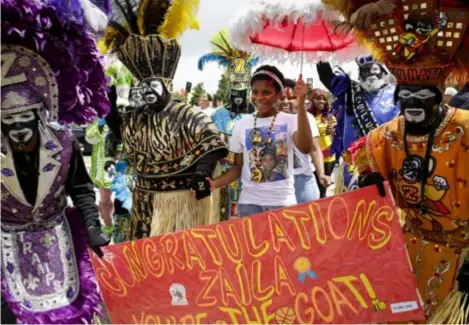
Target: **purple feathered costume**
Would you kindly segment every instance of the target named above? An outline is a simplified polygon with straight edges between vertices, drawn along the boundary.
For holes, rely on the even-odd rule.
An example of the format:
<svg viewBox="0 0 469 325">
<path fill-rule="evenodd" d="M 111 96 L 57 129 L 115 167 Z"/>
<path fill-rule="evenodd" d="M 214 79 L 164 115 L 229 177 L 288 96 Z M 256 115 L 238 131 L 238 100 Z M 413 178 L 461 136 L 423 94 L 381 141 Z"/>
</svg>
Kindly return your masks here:
<svg viewBox="0 0 469 325">
<path fill-rule="evenodd" d="M 15 164 L 9 143 L 2 134 L 1 158 L 2 196 L 2 294 L 20 323 L 40 324 L 47 323 L 90 323 L 95 315 L 101 314 L 102 300 L 87 249 L 88 234 L 84 226 L 82 217 L 77 209 L 67 207 L 66 185 L 73 145 L 73 138 L 68 130 L 51 127 L 45 123 L 45 117 L 41 116 L 42 122 L 39 126 L 39 182 L 36 202 L 33 206 L 26 201 L 16 174 Z M 65 123 L 83 124 L 106 114 L 109 109 L 104 71 L 93 37 L 79 21 L 70 19 L 58 12 L 55 7 L 31 0 L 2 0 L 1 32 L 2 36 L 2 114 L 13 114 L 32 109 L 40 110 L 44 105 L 50 119 Z"/>
</svg>

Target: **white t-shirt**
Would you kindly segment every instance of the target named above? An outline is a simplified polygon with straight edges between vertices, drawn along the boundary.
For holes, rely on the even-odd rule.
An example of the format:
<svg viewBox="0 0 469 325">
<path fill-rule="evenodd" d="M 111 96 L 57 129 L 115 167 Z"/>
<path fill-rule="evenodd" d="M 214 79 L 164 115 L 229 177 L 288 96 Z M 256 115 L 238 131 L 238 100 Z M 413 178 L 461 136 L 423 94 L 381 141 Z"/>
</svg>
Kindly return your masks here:
<svg viewBox="0 0 469 325">
<path fill-rule="evenodd" d="M 239 204 L 251 204 L 263 206 L 290 206 L 296 204 L 293 171 L 293 155 L 294 149 L 293 134 L 297 129 L 297 116 L 280 112 L 277 116 L 270 134 L 271 142 L 266 145 L 268 131 L 274 117 L 258 118 L 256 124 L 256 132 L 253 131 L 254 125 L 254 116 L 250 114 L 237 121 L 234 127 L 232 135 L 229 140 L 230 151 L 244 154 L 243 168 L 241 177 L 242 183 L 242 188 L 239 200 Z"/>
<path fill-rule="evenodd" d="M 315 170 L 315 167 L 312 161 L 310 153 L 305 154 L 298 150 L 295 145 L 294 152 L 294 175 L 303 175 L 312 176 Z M 312 137 L 319 137 L 319 132 L 317 124 L 315 119 L 313 115 L 307 112 L 308 120 L 309 120 Z"/>
</svg>

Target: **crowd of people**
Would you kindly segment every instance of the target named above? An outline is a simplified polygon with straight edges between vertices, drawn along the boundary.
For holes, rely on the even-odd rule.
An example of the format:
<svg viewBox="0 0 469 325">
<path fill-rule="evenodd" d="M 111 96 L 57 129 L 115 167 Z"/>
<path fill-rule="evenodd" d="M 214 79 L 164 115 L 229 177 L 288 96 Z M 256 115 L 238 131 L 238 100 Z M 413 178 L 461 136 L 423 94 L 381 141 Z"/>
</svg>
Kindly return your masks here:
<svg viewBox="0 0 469 325">
<path fill-rule="evenodd" d="M 358 81 L 326 61 L 315 65 L 324 88 L 310 88 L 301 75 L 295 80 L 285 78 L 280 66 L 264 65 L 256 67 L 257 60 L 250 54 L 231 46 L 223 47 L 230 81 L 230 93 L 222 105 L 211 105 L 211 94 L 201 94 L 198 108 L 172 98 L 172 83 L 182 50 L 177 40 L 185 29 L 196 27 L 196 6 L 187 6 L 183 15 L 138 15 L 127 1 L 120 2 L 108 27 L 97 23 L 108 8 L 100 8 L 88 0 L 79 1 L 81 7 L 70 8 L 55 1 L 2 0 L 2 147 L 2 322 L 39 323 L 90 323 L 103 314 L 101 298 L 87 248 L 102 258 L 102 246 L 155 236 L 200 226 L 249 216 L 375 185 L 381 196 L 392 195 L 402 215 L 403 229 L 427 319 L 443 323 L 452 317 L 437 307 L 447 306 L 447 297 L 461 297 L 461 311 L 467 320 L 467 300 L 469 277 L 469 168 L 469 115 L 467 106 L 469 38 L 467 23 L 448 13 L 455 8 L 469 13 L 468 6 L 456 2 L 444 8 L 444 1 L 426 0 L 448 14 L 444 17 L 425 12 L 437 24 L 421 22 L 422 13 L 407 8 L 405 29 L 397 46 L 384 46 L 377 35 L 389 31 L 373 20 L 393 21 L 400 10 L 381 11 L 359 22 L 354 14 L 374 11 L 359 1 L 349 1 L 347 6 L 336 5 L 350 26 L 382 52 L 357 57 Z M 66 127 L 55 124 L 90 123 L 85 137 L 93 146 L 91 173 L 87 172 L 79 146 Z M 448 26 L 459 26 L 458 46 L 443 46 L 445 39 L 427 43 L 431 52 L 421 47 Z M 106 72 L 96 47 L 117 57 L 125 69 Z M 448 74 L 459 90 L 444 87 Z M 100 203 L 97 207 L 94 188 L 100 188 Z M 389 181 L 391 191 L 385 191 L 384 182 Z M 69 207 L 67 197 L 71 197 L 74 207 Z M 104 34 L 100 42 L 95 42 L 98 34 Z M 169 10 L 171 3 L 159 9 Z"/>
</svg>

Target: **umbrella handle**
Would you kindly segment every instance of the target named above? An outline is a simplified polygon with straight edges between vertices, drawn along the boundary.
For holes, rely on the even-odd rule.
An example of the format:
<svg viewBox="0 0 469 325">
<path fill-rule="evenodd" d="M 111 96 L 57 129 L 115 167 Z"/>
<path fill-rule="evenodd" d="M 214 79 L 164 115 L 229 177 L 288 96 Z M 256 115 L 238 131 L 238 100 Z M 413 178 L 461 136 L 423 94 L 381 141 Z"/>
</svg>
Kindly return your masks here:
<svg viewBox="0 0 469 325">
<path fill-rule="evenodd" d="M 302 76 L 303 67 L 304 55 L 304 51 L 301 51 L 301 59 L 300 72 L 300 76 Z"/>
<path fill-rule="evenodd" d="M 304 47 L 305 31 L 305 27 L 303 21 L 301 21 L 302 27 L 302 46 L 301 57 L 300 74 L 302 76 L 303 69 L 304 57 Z"/>
</svg>

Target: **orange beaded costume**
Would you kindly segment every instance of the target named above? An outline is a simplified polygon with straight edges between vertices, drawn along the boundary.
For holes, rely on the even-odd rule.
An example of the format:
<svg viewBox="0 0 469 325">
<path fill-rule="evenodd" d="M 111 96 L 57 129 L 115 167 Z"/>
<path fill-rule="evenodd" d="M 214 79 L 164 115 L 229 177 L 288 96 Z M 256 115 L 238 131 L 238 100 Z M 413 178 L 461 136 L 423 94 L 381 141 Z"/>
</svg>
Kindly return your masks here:
<svg viewBox="0 0 469 325">
<path fill-rule="evenodd" d="M 407 158 L 404 148 L 403 136 L 404 118 L 401 116 L 372 131 L 368 136 L 366 145 L 369 164 L 373 172 L 378 172 L 390 182 L 397 204 L 405 214 L 405 223 L 404 227 L 410 258 L 424 304 L 427 317 L 431 315 L 448 294 L 452 288 L 457 271 L 468 253 L 469 231 L 469 166 L 469 112 L 448 107 L 444 119 L 436 133 L 433 145 L 431 171 L 422 196 L 421 183 L 415 181 L 409 164 L 418 164 L 418 159 Z M 427 136 L 417 137 L 408 135 L 407 140 L 410 153 L 418 157 L 425 157 L 427 143 Z"/>
<path fill-rule="evenodd" d="M 356 167 L 362 172 L 368 168 L 384 177 L 390 183 L 397 205 L 403 213 L 404 225 L 409 255 L 423 301 L 428 321 L 456 285 L 456 277 L 463 262 L 469 253 L 469 112 L 446 106 L 442 108 L 444 117 L 435 132 L 433 142 L 429 136 L 404 136 L 405 118 L 400 116 L 369 133 L 365 146 L 354 154 Z M 437 86 L 441 89 L 449 75 L 452 81 L 462 85 L 469 81 L 469 2 L 461 0 L 321 0 L 345 15 L 345 22 L 341 25 L 357 32 L 361 41 L 372 49 L 373 55 L 383 61 L 396 78 L 399 86 Z M 414 47 L 415 39 L 426 40 L 418 44 L 419 49 L 410 55 L 408 50 Z M 427 151 L 429 141 L 432 148 Z M 465 315 L 458 320 L 469 317 Z M 440 318 L 444 320 L 453 318 Z"/>
</svg>

